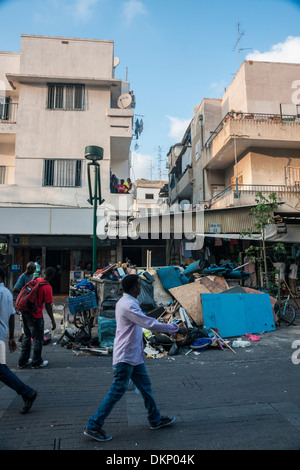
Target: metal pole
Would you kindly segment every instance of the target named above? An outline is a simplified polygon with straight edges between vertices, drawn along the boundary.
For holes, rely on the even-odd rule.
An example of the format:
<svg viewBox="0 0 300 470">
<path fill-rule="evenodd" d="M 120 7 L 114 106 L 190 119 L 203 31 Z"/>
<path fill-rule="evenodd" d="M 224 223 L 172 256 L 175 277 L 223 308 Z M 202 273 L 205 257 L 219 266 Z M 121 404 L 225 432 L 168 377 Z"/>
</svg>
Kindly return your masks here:
<svg viewBox="0 0 300 470">
<path fill-rule="evenodd" d="M 236 188 L 236 197 L 238 197 L 238 180 L 237 163 L 237 159 L 236 142 L 236 137 L 234 134 L 234 146 L 235 162 L 235 176 L 236 186 L 235 184 Z"/>
<path fill-rule="evenodd" d="M 97 163 L 95 163 L 94 166 L 94 187 L 93 208 L 93 274 L 96 272 L 97 268 L 97 236 L 96 232 L 97 220 L 97 204 L 98 196 L 97 198 L 98 178 L 98 174 L 99 168 Z"/>
</svg>

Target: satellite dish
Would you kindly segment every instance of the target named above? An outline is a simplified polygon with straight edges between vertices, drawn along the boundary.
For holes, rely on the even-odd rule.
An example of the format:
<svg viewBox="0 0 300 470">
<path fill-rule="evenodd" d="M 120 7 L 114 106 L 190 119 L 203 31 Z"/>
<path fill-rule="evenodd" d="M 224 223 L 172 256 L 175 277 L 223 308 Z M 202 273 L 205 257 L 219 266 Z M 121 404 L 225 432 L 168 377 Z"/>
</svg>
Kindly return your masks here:
<svg viewBox="0 0 300 470">
<path fill-rule="evenodd" d="M 130 94 L 126 93 L 125 93 L 121 95 L 120 95 L 118 99 L 117 104 L 119 108 L 124 109 L 129 107 L 132 101 L 132 98 Z"/>
<path fill-rule="evenodd" d="M 117 57 L 114 57 L 114 64 L 113 65 L 115 69 L 119 64 L 120 62 L 120 59 Z"/>
</svg>

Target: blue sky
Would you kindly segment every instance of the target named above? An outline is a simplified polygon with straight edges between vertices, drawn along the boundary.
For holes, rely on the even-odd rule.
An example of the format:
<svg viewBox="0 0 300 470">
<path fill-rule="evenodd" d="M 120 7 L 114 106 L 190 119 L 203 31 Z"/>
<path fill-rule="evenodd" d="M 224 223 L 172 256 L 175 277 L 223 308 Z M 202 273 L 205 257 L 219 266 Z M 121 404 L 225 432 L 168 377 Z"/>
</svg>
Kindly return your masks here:
<svg viewBox="0 0 300 470">
<path fill-rule="evenodd" d="M 120 63 L 116 70 L 116 77 L 125 80 L 127 67 L 129 80 L 136 96 L 136 114 L 143 116 L 144 130 L 139 139 L 132 142 L 134 177 L 157 178 L 159 147 L 163 158 L 162 177 L 167 177 L 164 162 L 170 146 L 180 141 L 188 122 L 193 118 L 193 107 L 206 97 L 220 98 L 240 66 L 237 48 L 233 50 L 237 40 L 237 24 L 240 23 L 240 31 L 244 32 L 240 44 L 242 61 L 246 58 L 284 62 L 300 62 L 300 0 L 252 0 L 247 2 L 238 0 L 43 0 L 0 0 L 0 51 L 20 51 L 20 34 L 30 34 L 115 40 L 115 56 L 119 57 Z"/>
</svg>

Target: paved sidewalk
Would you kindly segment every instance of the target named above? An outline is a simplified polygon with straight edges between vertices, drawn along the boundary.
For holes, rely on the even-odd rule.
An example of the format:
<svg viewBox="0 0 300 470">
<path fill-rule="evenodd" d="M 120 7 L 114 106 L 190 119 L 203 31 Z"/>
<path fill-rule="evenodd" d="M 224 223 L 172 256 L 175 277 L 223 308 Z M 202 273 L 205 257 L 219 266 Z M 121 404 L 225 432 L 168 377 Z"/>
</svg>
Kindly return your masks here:
<svg viewBox="0 0 300 470">
<path fill-rule="evenodd" d="M 133 391 L 128 391 L 109 416 L 103 428 L 114 437 L 110 442 L 100 443 L 83 436 L 83 431 L 86 421 L 95 411 L 108 390 L 112 380 L 111 356 L 78 355 L 56 343 L 62 332 L 57 329 L 51 343 L 44 347 L 43 358 L 49 360 L 49 365 L 44 369 L 16 369 L 19 351 L 7 355 L 7 364 L 22 380 L 38 390 L 38 396 L 29 413 L 25 415 L 18 414 L 23 400 L 0 382 L 0 450 L 53 450 L 55 439 L 60 439 L 60 450 L 104 450 L 121 456 L 123 451 L 136 451 L 148 450 L 153 454 L 182 450 L 194 455 L 196 450 L 213 449 L 300 449 L 300 320 L 297 326 L 281 326 L 276 331 L 261 334 L 261 341 L 252 343 L 247 349 L 238 348 L 235 355 L 231 350 L 209 350 L 196 354 L 192 352 L 186 355 L 189 349 L 183 349 L 177 356 L 158 359 L 146 358 L 145 360 L 152 382 L 154 394 L 162 413 L 176 416 L 176 421 L 172 426 L 154 431 L 149 429 L 144 406 L 140 395 Z"/>
</svg>

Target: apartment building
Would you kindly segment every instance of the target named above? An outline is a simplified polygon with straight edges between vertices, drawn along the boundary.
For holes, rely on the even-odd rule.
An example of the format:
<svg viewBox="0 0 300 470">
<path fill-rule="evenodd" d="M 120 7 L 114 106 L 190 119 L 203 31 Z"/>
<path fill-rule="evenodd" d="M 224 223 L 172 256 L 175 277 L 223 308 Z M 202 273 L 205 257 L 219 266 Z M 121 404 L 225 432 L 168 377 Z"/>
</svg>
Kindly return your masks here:
<svg viewBox="0 0 300 470">
<path fill-rule="evenodd" d="M 141 178 L 136 180 L 134 184 L 134 219 L 131 226 L 133 236 L 124 240 L 122 245 L 123 253 L 123 258 L 129 258 L 133 264 L 140 266 L 147 266 L 147 251 L 151 251 L 151 258 L 152 266 L 164 266 L 166 263 L 166 240 L 161 237 L 156 228 L 156 224 L 160 214 L 168 207 L 168 181 L 160 180 L 149 180 Z"/>
<path fill-rule="evenodd" d="M 214 232 L 219 232 L 219 238 L 226 238 L 226 234 L 237 234 L 247 227 L 247 219 L 250 209 L 255 203 L 255 196 L 258 191 L 267 196 L 274 191 L 280 204 L 277 212 L 287 224 L 287 233 L 272 237 L 280 241 L 288 241 L 295 246 L 290 255 L 294 256 L 299 252 L 300 234 L 299 216 L 300 206 L 300 82 L 300 64 L 292 64 L 244 61 L 221 99 L 205 98 L 194 109 L 194 116 L 181 141 L 171 148 L 168 155 L 169 170 L 170 202 L 189 202 L 194 209 L 201 203 L 205 209 L 205 233 L 207 238 Z M 215 239 L 211 244 L 215 248 Z"/>
<path fill-rule="evenodd" d="M 103 150 L 103 158 L 100 162 L 101 191 L 104 202 L 100 208 L 113 207 L 127 215 L 131 215 L 133 206 L 133 194 L 117 194 L 111 186 L 111 176 L 115 175 L 120 179 L 129 177 L 129 162 L 135 99 L 129 83 L 116 77 L 119 59 L 114 56 L 114 41 L 26 35 L 22 35 L 20 53 L 0 52 L 0 240 L 8 244 L 10 266 L 14 266 L 18 273 L 23 270 L 27 262 L 41 254 L 45 266 L 57 267 L 56 292 L 67 292 L 70 271 L 78 269 L 90 272 L 92 258 L 93 210 L 89 201 L 87 162 L 84 156 L 86 146 L 100 146 Z M 98 240 L 98 261 L 100 266 L 117 259 L 118 241 L 108 239 Z M 11 283 L 17 275 L 12 274 Z"/>
</svg>

